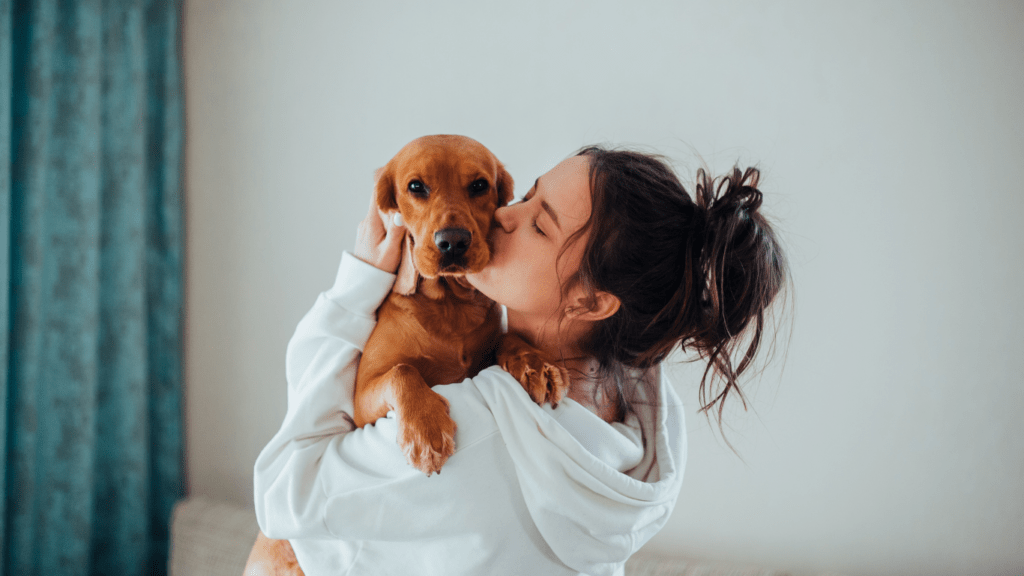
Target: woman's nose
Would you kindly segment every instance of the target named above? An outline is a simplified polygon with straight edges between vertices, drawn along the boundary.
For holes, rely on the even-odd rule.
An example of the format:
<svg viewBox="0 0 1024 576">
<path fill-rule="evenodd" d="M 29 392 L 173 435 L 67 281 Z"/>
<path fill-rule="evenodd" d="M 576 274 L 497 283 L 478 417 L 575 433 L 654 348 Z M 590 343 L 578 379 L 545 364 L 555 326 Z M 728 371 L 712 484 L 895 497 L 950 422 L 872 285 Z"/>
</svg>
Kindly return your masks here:
<svg viewBox="0 0 1024 576">
<path fill-rule="evenodd" d="M 507 233 L 511 233 L 515 228 L 514 208 L 508 206 L 497 208 L 494 215 L 495 222 Z"/>
</svg>

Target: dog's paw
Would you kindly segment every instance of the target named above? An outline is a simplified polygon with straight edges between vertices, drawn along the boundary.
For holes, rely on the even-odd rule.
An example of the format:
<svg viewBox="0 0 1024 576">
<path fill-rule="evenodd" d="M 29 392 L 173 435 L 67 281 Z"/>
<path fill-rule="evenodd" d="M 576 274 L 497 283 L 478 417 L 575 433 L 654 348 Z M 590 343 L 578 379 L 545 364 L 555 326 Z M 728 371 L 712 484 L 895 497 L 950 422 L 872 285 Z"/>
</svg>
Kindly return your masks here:
<svg viewBox="0 0 1024 576">
<path fill-rule="evenodd" d="M 423 402 L 399 415 L 398 428 L 398 442 L 410 465 L 429 476 L 434 473 L 439 473 L 446 460 L 455 452 L 455 439 L 456 425 L 449 414 L 449 405 L 446 399 L 433 392 L 430 396 L 424 398 Z"/>
<path fill-rule="evenodd" d="M 549 401 L 553 408 L 563 399 L 568 389 L 570 382 L 567 372 L 544 354 L 525 344 L 521 346 L 509 347 L 503 347 L 499 351 L 497 360 L 500 367 L 517 379 L 535 402 L 539 405 Z"/>
</svg>

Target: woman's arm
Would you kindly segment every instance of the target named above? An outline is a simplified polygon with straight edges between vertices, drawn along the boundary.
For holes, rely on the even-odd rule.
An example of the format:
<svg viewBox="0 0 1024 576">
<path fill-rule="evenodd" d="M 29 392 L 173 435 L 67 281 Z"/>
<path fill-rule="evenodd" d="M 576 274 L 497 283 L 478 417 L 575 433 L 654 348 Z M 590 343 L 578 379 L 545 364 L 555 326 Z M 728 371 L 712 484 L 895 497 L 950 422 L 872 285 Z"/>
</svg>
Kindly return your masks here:
<svg viewBox="0 0 1024 576">
<path fill-rule="evenodd" d="M 324 505 L 316 500 L 323 492 L 322 480 L 316 472 L 332 440 L 339 442 L 342 436 L 354 429 L 352 418 L 355 375 L 361 351 L 376 323 L 375 312 L 392 287 L 401 252 L 405 229 L 379 210 L 372 198 L 368 212 L 358 228 L 355 250 L 344 254 L 332 288 L 319 295 L 313 307 L 299 323 L 286 351 L 287 412 L 280 429 L 257 458 L 254 473 L 255 506 L 260 527 L 270 537 L 287 532 L 293 538 L 306 534 L 313 518 Z M 315 527 L 310 534 L 319 534 Z"/>
<path fill-rule="evenodd" d="M 489 470 L 510 467 L 492 460 L 508 457 L 495 447 L 483 448 L 482 441 L 497 434 L 495 425 L 476 387 L 466 382 L 441 387 L 460 423 L 458 434 L 460 445 L 478 455 L 463 463 L 461 458 L 449 460 L 445 475 L 428 478 L 408 464 L 397 442 L 397 421 L 390 416 L 364 428 L 355 428 L 351 418 L 355 377 L 362 348 L 376 323 L 372 313 L 387 294 L 395 277 L 344 253 L 335 285 L 320 297 L 299 324 L 287 348 L 288 409 L 283 424 L 258 457 L 254 473 L 254 498 L 259 527 L 266 536 L 276 539 L 353 539 L 382 538 L 398 540 L 421 538 L 425 532 L 438 536 L 439 526 L 431 523 L 401 521 L 410 517 L 454 519 L 458 514 L 471 514 L 461 524 L 472 525 L 480 508 L 452 511 L 452 497 L 439 498 L 438 494 L 466 494 L 479 480 L 478 466 Z"/>
<path fill-rule="evenodd" d="M 313 307 L 299 323 L 288 345 L 286 356 L 287 412 L 281 427 L 257 458 L 254 472 L 255 508 L 261 529 L 270 537 L 304 537 L 325 536 L 312 526 L 322 514 L 324 488 L 318 471 L 327 451 L 354 427 L 351 418 L 355 377 L 362 348 L 376 324 L 374 312 L 390 289 L 395 276 L 364 263 L 346 251 L 342 258 L 335 284 L 330 290 L 319 295 Z"/>
</svg>

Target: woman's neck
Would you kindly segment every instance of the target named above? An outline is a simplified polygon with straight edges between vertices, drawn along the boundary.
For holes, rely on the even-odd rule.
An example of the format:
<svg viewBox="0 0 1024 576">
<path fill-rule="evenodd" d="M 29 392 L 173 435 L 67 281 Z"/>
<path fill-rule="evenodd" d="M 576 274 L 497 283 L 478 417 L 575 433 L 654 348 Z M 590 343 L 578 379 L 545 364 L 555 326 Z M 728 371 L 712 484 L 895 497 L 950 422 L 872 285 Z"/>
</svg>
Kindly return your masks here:
<svg viewBox="0 0 1024 576">
<path fill-rule="evenodd" d="M 560 324 L 556 318 L 538 318 L 511 310 L 507 310 L 508 331 L 519 336 L 536 349 L 557 360 L 571 359 L 587 356 L 581 349 L 580 344 L 585 333 L 585 327 L 575 323 L 564 322 Z"/>
<path fill-rule="evenodd" d="M 594 356 L 577 359 L 567 359 L 563 364 L 570 376 L 571 385 L 566 395 L 607 422 L 621 421 L 625 415 L 620 413 L 618 397 L 619 392 L 614 383 L 613 375 L 600 375 L 600 364 Z"/>
</svg>

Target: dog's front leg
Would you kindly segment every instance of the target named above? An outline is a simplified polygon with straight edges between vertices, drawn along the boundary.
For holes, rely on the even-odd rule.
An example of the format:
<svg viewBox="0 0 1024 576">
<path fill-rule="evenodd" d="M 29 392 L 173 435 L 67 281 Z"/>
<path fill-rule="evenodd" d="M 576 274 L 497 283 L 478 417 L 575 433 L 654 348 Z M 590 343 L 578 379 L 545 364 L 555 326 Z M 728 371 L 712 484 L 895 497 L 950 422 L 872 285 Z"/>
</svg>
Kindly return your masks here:
<svg viewBox="0 0 1024 576">
<path fill-rule="evenodd" d="M 498 365 L 516 379 L 539 406 L 548 401 L 555 408 L 569 389 L 570 381 L 567 371 L 558 365 L 544 353 L 532 346 L 517 335 L 510 333 L 503 335 L 497 351 L 496 357 Z"/>
<path fill-rule="evenodd" d="M 438 473 L 449 456 L 454 453 L 456 424 L 449 415 L 449 403 L 443 396 L 431 390 L 417 369 L 407 364 L 398 364 L 382 375 L 372 378 L 357 390 L 354 420 L 359 427 L 386 415 L 390 409 L 396 412 L 398 427 L 398 442 L 410 464 L 427 475 Z"/>
</svg>

